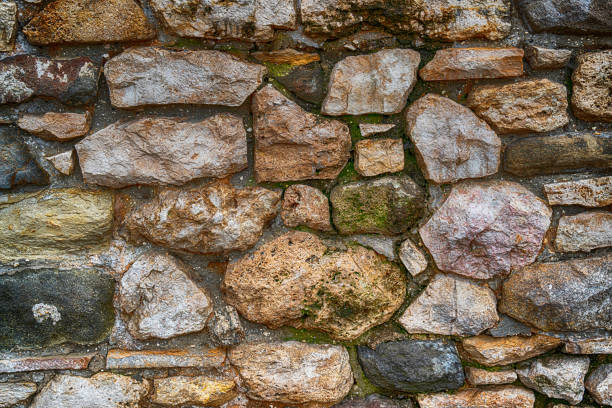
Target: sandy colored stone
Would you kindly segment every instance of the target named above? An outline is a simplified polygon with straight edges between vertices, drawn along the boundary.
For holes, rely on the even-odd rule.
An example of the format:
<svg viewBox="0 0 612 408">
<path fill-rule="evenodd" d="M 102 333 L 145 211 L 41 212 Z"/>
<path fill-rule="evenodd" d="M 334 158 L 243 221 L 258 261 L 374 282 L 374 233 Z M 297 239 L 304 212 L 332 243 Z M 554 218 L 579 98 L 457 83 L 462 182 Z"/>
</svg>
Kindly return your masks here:
<svg viewBox="0 0 612 408">
<path fill-rule="evenodd" d="M 286 227 L 295 227 L 303 225 L 313 229 L 324 231 L 330 231 L 333 229 L 331 225 L 329 203 L 328 198 L 319 190 L 311 186 L 298 184 L 289 186 L 284 193 L 281 209 L 281 217 Z"/>
<path fill-rule="evenodd" d="M 598 367 L 592 372 L 589 375 L 585 383 L 586 388 L 596 401 L 600 404 L 609 406 L 612 405 L 612 364 L 603 364 Z"/>
<path fill-rule="evenodd" d="M 346 250 L 333 250 L 322 242 L 317 236 L 306 232 L 292 231 L 266 243 L 253 253 L 229 264 L 221 287 L 225 301 L 236 308 L 242 316 L 249 320 L 275 328 L 285 325 L 322 331 L 339 340 L 353 340 L 371 328 L 388 320 L 401 305 L 405 297 L 406 281 L 399 267 L 371 250 L 360 246 L 350 247 Z"/>
<path fill-rule="evenodd" d="M 580 119 L 587 121 L 591 121 L 612 122 L 612 98 L 610 78 L 612 75 L 612 49 L 599 52 L 585 53 L 578 58 L 578 66 L 574 71 L 572 77 L 573 90 L 571 100 L 573 113 Z"/>
<path fill-rule="evenodd" d="M 109 350 L 106 357 L 106 369 L 149 369 L 164 368 L 187 367 L 197 367 L 203 369 L 218 369 L 222 367 L 226 358 L 225 350 L 219 348 L 207 349 L 189 348 L 191 349 L 173 350 L 149 350 L 135 351 L 115 349 Z"/>
<path fill-rule="evenodd" d="M 252 103 L 254 136 L 255 136 L 254 167 L 257 182 L 269 181 L 273 182 L 314 179 L 335 179 L 350 158 L 351 139 L 348 126 L 340 121 L 327 119 L 308 112 L 282 94 L 271 85 L 267 85 L 254 95 Z"/>
<path fill-rule="evenodd" d="M 90 129 L 92 116 L 89 112 L 83 113 L 70 113 L 48 112 L 44 114 L 22 114 L 17 122 L 17 126 L 26 131 L 47 140 L 66 141 L 86 135 Z"/>
<path fill-rule="evenodd" d="M 247 168 L 247 140 L 242 118 L 230 114 L 222 113 L 198 122 L 190 122 L 180 119 L 147 117 L 127 122 L 117 122 L 87 137 L 75 145 L 78 154 L 84 182 L 88 184 L 96 184 L 108 187 L 119 188 L 135 184 L 152 185 L 181 185 L 196 178 L 211 177 L 221 178 Z"/>
<path fill-rule="evenodd" d="M 603 248 L 612 246 L 612 213 L 601 211 L 591 211 L 572 216 L 562 216 L 559 221 L 555 241 L 555 246 L 559 252 L 576 252 L 580 251 L 587 252 L 597 248 Z"/>
<path fill-rule="evenodd" d="M 36 384 L 32 382 L 4 382 L 0 384 L 0 407 L 9 407 L 14 405 L 27 399 L 36 392 L 37 388 Z"/>
<path fill-rule="evenodd" d="M 558 339 L 553 337 L 542 335 L 536 335 L 527 337 L 521 336 L 499 337 L 493 337 L 482 335 L 465 339 L 462 342 L 462 347 L 465 357 L 471 361 L 491 367 L 496 366 L 513 364 L 545 353 L 558 347 L 562 342 Z"/>
<path fill-rule="evenodd" d="M 44 45 L 74 43 L 98 43 L 148 40 L 154 38 L 156 33 L 152 25 L 148 21 L 142 9 L 135 0 L 96 0 L 92 1 L 80 0 L 59 0 L 50 3 L 30 20 L 23 30 L 30 43 L 36 45 Z"/>
<path fill-rule="evenodd" d="M 437 51 L 433 59 L 418 72 L 424 81 L 446 81 L 470 79 L 488 79 L 515 77 L 523 75 L 523 60 L 524 50 L 516 48 L 445 48 Z"/>
<path fill-rule="evenodd" d="M 552 49 L 535 46 L 529 46 L 525 48 L 525 57 L 533 70 L 551 70 L 564 68 L 569 62 L 572 55 L 572 51 L 567 49 Z"/>
<path fill-rule="evenodd" d="M 427 94 L 416 101 L 406 110 L 406 131 L 414 145 L 417 161 L 427 179 L 438 184 L 454 182 L 462 179 L 483 177 L 497 172 L 500 163 L 501 141 L 489 126 L 469 109 L 447 98 L 434 94 Z"/>
<path fill-rule="evenodd" d="M 74 157 L 74 152 L 71 148 L 71 150 L 54 155 L 45 157 L 53 166 L 59 172 L 64 175 L 70 175 L 74 169 L 75 164 Z"/>
<path fill-rule="evenodd" d="M 105 65 L 104 70 L 110 93 L 110 99 L 113 106 L 121 108 L 129 108 L 147 105 L 188 104 L 199 104 L 233 106 L 240 106 L 260 85 L 267 70 L 264 66 L 245 62 L 230 54 L 212 50 L 174 51 L 156 47 L 142 47 L 140 48 L 131 48 L 108 61 Z"/>
<path fill-rule="evenodd" d="M 510 385 L 506 386 L 501 386 L 482 388 L 470 388 L 459 391 L 453 394 L 437 393 L 439 394 L 418 394 L 417 399 L 421 408 L 533 408 L 535 403 L 535 396 L 533 392 L 522 387 Z"/>
<path fill-rule="evenodd" d="M 483 182 L 465 182 L 455 185 L 445 202 L 419 231 L 424 244 L 428 248 L 438 267 L 442 270 L 477 279 L 487 279 L 505 275 L 511 271 L 534 262 L 541 248 L 544 237 L 550 225 L 552 212 L 550 208 L 523 186 L 510 181 L 485 181 Z"/>
<path fill-rule="evenodd" d="M 311 53 L 299 51 L 289 48 L 271 51 L 260 51 L 252 53 L 252 56 L 259 61 L 275 64 L 288 64 L 292 66 L 298 66 L 307 65 L 314 62 L 320 61 L 320 55 L 317 53 Z"/>
<path fill-rule="evenodd" d="M 506 85 L 488 85 L 476 87 L 470 94 L 468 100 L 469 107 L 480 117 L 489 123 L 498 134 L 517 133 L 548 132 L 564 126 L 570 121 L 567 112 L 568 105 L 567 98 L 567 90 L 564 85 L 545 79 L 537 79 L 518 82 Z"/>
<path fill-rule="evenodd" d="M 0 373 L 10 373 L 34 371 L 61 370 L 86 370 L 92 358 L 97 354 L 67 354 L 68 355 L 32 356 L 15 357 L 0 360 Z"/>
<path fill-rule="evenodd" d="M 612 204 L 612 175 L 605 177 L 593 178 L 564 182 L 553 183 L 544 185 L 544 190 L 550 205 L 579 205 L 587 207 L 604 207 Z"/>
<path fill-rule="evenodd" d="M 612 337 L 609 337 L 598 337 L 579 339 L 567 340 L 564 345 L 563 350 L 564 353 L 577 354 L 612 354 Z"/>
<path fill-rule="evenodd" d="M 171 377 L 154 379 L 154 391 L 151 399 L 152 403 L 168 406 L 198 405 L 199 406 L 220 406 L 236 397 L 236 384 L 231 380 L 219 380 L 203 376 L 192 377 L 180 376 L 175 376 Z"/>
<path fill-rule="evenodd" d="M 517 373 L 513 370 L 489 371 L 484 369 L 467 366 L 464 368 L 467 382 L 474 386 L 485 385 L 496 385 L 511 384 L 517 380 Z"/>
<path fill-rule="evenodd" d="M 417 80 L 417 71 L 420 61 L 420 54 L 414 50 L 406 49 L 387 49 L 372 54 L 347 57 L 336 64 L 331 72 L 328 94 L 322 105 L 321 114 L 337 116 L 344 115 L 359 115 L 371 113 L 386 114 L 392 114 L 399 113 L 405 107 L 407 99 Z"/>
<path fill-rule="evenodd" d="M 437 274 L 429 283 L 425 289 L 408 307 L 398 321 L 409 333 L 426 333 L 446 335 L 467 336 L 478 334 L 495 325 L 499 319 L 496 308 L 496 301 L 495 294 L 488 287 L 480 285 L 472 281 L 451 275 Z"/>
<path fill-rule="evenodd" d="M 359 123 L 360 132 L 362 137 L 369 137 L 373 135 L 386 132 L 392 129 L 397 125 L 393 124 L 381 124 Z"/>
<path fill-rule="evenodd" d="M 386 173 L 393 173 L 402 171 L 404 167 L 404 156 L 403 141 L 400 139 L 368 139 L 359 141 L 355 145 L 355 161 L 354 166 L 356 171 L 363 176 L 374 176 Z"/>
<path fill-rule="evenodd" d="M 161 190 L 150 199 L 132 208 L 126 217 L 126 225 L 129 230 L 155 244 L 177 250 L 203 254 L 226 252 L 234 250 L 243 251 L 253 246 L 259 239 L 266 225 L 277 215 L 280 205 L 280 193 L 259 187 L 250 187 L 238 190 L 225 181 L 218 181 L 203 186 L 189 189 L 166 188 Z"/>
<path fill-rule="evenodd" d="M 281 343 L 244 344 L 229 350 L 230 363 L 238 369 L 241 382 L 246 389 L 247 396 L 253 400 L 293 405 L 330 406 L 341 401 L 349 392 L 353 383 L 353 377 L 349 361 L 349 355 L 344 346 L 309 344 L 292 341 Z"/>
<path fill-rule="evenodd" d="M 0 52 L 9 52 L 14 49 L 15 39 L 18 25 L 17 20 L 17 3 L 10 1 L 0 3 Z"/>
<path fill-rule="evenodd" d="M 416 277 L 426 269 L 428 265 L 428 262 L 422 250 L 417 247 L 410 239 L 406 239 L 400 246 L 399 251 L 399 257 L 403 264 L 412 276 Z"/>
</svg>

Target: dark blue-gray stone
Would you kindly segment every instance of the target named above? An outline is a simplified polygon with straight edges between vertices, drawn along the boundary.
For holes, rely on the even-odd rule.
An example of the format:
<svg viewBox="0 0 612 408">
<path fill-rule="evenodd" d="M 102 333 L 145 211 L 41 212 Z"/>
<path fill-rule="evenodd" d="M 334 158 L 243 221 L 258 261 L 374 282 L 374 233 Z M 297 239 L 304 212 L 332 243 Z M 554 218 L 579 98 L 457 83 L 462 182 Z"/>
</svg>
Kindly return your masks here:
<svg viewBox="0 0 612 408">
<path fill-rule="evenodd" d="M 15 136 L 9 134 L 5 131 L 0 133 L 0 189 L 9 189 L 15 186 L 26 184 L 44 185 L 49 183 L 48 174 L 40 168 L 37 162 L 27 149 L 25 145 Z"/>
<path fill-rule="evenodd" d="M 519 6 L 529 25 L 535 32 L 551 32 L 563 34 L 573 33 L 588 34 L 612 34 L 612 0 L 519 0 Z"/>
</svg>

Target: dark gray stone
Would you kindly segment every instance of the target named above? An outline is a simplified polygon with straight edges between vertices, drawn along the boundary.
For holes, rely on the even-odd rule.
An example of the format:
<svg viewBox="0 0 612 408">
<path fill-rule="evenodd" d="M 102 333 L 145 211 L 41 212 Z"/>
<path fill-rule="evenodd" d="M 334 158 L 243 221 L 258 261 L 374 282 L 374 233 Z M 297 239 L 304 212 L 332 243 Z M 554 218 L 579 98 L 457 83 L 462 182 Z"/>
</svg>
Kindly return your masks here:
<svg viewBox="0 0 612 408">
<path fill-rule="evenodd" d="M 392 399 L 376 394 L 371 394 L 364 398 L 355 398 L 347 399 L 334 406 L 334 408 L 414 408 L 414 405 L 410 399 Z"/>
<path fill-rule="evenodd" d="M 571 33 L 592 34 L 607 34 L 612 33 L 612 5 L 609 0 L 519 0 L 518 4 L 527 21 L 533 30 L 537 32 L 553 32 L 563 34 Z"/>
<path fill-rule="evenodd" d="M 17 185 L 27 184 L 44 185 L 48 184 L 49 180 L 48 174 L 40 167 L 35 159 L 30 153 L 27 148 L 16 136 L 0 133 L 0 189 L 9 189 Z"/>
<path fill-rule="evenodd" d="M 454 343 L 444 340 L 405 340 L 393 342 L 381 343 L 373 350 L 366 346 L 358 346 L 358 355 L 359 361 L 367 377 L 373 384 L 389 390 L 400 392 L 433 392 L 445 390 L 456 389 L 462 386 L 464 382 L 464 375 L 462 366 Z"/>
<path fill-rule="evenodd" d="M 510 317 L 505 315 L 501 315 L 498 323 L 494 328 L 489 329 L 488 333 L 493 337 L 506 337 L 519 335 L 524 336 L 531 336 L 532 333 L 530 328 L 522 323 L 515 320 Z"/>
<path fill-rule="evenodd" d="M 294 67 L 289 73 L 283 76 L 277 76 L 276 79 L 284 86 L 302 100 L 316 104 L 320 104 L 325 96 L 326 92 L 326 88 L 323 79 L 323 71 L 319 63 L 315 62 L 306 65 Z"/>
</svg>

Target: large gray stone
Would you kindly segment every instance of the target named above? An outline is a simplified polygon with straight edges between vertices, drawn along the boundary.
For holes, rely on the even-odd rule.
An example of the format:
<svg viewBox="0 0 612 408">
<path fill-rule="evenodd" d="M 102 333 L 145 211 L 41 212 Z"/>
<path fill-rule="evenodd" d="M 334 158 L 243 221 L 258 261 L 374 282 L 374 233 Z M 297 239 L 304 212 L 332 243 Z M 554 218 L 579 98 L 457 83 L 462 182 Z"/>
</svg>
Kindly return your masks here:
<svg viewBox="0 0 612 408">
<path fill-rule="evenodd" d="M 7 407 L 12 406 L 27 399 L 36 392 L 37 388 L 36 384 L 31 382 L 8 382 L 4 383 L 0 383 L 0 407 Z"/>
<path fill-rule="evenodd" d="M 596 368 L 588 377 L 585 384 L 586 388 L 596 401 L 600 404 L 609 406 L 612 405 L 612 364 L 605 364 Z"/>
<path fill-rule="evenodd" d="M 571 33 L 592 34 L 607 34 L 612 33 L 612 10 L 608 0 L 518 0 L 518 6 L 532 29 L 537 32 L 553 32 L 563 34 Z"/>
</svg>

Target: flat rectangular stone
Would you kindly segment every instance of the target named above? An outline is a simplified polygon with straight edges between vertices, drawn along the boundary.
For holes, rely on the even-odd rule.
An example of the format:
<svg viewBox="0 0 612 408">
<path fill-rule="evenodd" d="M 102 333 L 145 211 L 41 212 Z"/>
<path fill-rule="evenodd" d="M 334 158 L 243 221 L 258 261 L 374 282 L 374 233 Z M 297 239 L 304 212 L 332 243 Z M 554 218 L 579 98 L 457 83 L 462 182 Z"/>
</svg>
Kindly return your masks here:
<svg viewBox="0 0 612 408">
<path fill-rule="evenodd" d="M 106 369 L 124 369 L 147 368 L 195 367 L 204 368 L 219 368 L 224 364 L 226 357 L 225 351 L 219 347 L 214 349 L 172 350 L 155 350 L 133 351 L 114 349 L 108 351 L 106 362 Z"/>
<path fill-rule="evenodd" d="M 612 246 L 612 213 L 601 211 L 591 211 L 572 216 L 562 216 L 559 221 L 555 242 L 557 250 L 563 252 L 574 252 L 583 251 L 587 252 L 597 248 L 602 248 Z"/>
<path fill-rule="evenodd" d="M 562 351 L 566 353 L 575 354 L 612 354 L 612 337 L 602 337 L 598 338 L 579 339 L 566 341 Z"/>
<path fill-rule="evenodd" d="M 419 71 L 421 78 L 426 81 L 444 81 L 470 79 L 486 79 L 515 77 L 523 75 L 523 62 L 524 50 L 516 48 L 445 48 L 437 51 L 433 59 Z"/>
<path fill-rule="evenodd" d="M 603 207 L 612 204 L 612 175 L 606 177 L 594 178 L 572 181 L 548 184 L 544 185 L 544 190 L 550 205 L 579 205 L 587 207 Z"/>
<path fill-rule="evenodd" d="M 0 373 L 11 373 L 31 371 L 54 370 L 82 370 L 87 368 L 91 360 L 96 354 L 93 353 L 86 354 L 75 354 L 47 356 L 35 356 L 12 358 L 4 359 L 0 359 Z"/>
</svg>

